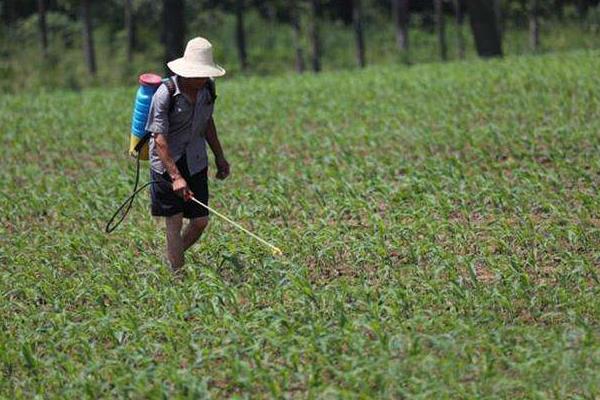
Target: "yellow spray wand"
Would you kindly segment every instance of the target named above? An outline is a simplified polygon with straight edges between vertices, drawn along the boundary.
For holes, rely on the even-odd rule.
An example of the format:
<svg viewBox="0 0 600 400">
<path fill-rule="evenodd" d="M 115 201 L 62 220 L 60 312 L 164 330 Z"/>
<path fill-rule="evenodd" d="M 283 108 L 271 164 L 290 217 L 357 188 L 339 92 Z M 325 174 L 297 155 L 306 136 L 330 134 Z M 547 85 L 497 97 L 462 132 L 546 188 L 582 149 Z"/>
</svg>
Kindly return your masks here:
<svg viewBox="0 0 600 400">
<path fill-rule="evenodd" d="M 283 254 L 281 250 L 255 234 L 249 231 L 240 225 L 206 205 L 195 198 L 195 197 L 191 196 L 190 199 L 208 210 L 223 219 L 235 226 L 237 228 L 251 236 L 265 245 L 271 248 L 273 255 L 279 255 L 279 256 Z"/>
</svg>

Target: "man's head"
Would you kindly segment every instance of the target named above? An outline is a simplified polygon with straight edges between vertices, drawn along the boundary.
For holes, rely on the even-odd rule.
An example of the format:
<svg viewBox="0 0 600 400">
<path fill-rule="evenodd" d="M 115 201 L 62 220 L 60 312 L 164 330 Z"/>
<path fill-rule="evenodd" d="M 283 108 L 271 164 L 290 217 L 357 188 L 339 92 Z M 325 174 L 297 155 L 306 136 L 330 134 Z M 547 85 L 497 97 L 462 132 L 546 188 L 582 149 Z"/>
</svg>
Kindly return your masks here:
<svg viewBox="0 0 600 400">
<path fill-rule="evenodd" d="M 167 64 L 170 69 L 176 74 L 181 77 L 189 79 L 198 79 L 197 81 L 192 81 L 191 83 L 200 87 L 205 83 L 207 78 L 223 76 L 225 73 L 225 69 L 213 62 L 212 46 L 209 41 L 201 37 L 197 37 L 188 42 L 183 57 L 172 61 Z M 205 79 L 202 83 L 199 79 Z"/>
</svg>

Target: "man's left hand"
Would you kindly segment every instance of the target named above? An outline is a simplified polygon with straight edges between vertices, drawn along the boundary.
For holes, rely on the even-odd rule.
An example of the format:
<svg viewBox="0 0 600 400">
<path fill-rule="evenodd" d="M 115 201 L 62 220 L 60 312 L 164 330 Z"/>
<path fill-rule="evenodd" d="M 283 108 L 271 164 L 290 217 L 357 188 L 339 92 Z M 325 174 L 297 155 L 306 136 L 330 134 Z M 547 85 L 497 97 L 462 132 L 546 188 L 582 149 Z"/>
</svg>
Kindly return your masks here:
<svg viewBox="0 0 600 400">
<path fill-rule="evenodd" d="M 225 158 L 221 158 L 216 160 L 217 170 L 216 178 L 220 180 L 223 180 L 229 176 L 230 172 L 230 166 L 228 162 L 227 162 Z"/>
</svg>

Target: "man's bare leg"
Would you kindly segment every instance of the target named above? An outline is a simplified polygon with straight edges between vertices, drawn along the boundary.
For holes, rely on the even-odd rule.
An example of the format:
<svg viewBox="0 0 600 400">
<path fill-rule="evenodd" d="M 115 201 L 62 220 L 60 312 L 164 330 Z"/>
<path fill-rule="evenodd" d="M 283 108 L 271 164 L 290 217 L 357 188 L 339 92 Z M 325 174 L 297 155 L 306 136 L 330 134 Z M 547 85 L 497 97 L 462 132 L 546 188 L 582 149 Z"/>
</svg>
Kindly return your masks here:
<svg viewBox="0 0 600 400">
<path fill-rule="evenodd" d="M 183 218 L 183 214 L 180 213 L 173 216 L 165 218 L 166 224 L 167 255 L 170 264 L 173 271 L 177 271 L 183 267 L 184 263 L 184 242 L 181 233 Z"/>
<path fill-rule="evenodd" d="M 191 219 L 183 231 L 182 235 L 183 247 L 184 251 L 186 250 L 199 240 L 203 232 L 208 224 L 208 217 L 200 217 L 198 218 Z"/>
</svg>

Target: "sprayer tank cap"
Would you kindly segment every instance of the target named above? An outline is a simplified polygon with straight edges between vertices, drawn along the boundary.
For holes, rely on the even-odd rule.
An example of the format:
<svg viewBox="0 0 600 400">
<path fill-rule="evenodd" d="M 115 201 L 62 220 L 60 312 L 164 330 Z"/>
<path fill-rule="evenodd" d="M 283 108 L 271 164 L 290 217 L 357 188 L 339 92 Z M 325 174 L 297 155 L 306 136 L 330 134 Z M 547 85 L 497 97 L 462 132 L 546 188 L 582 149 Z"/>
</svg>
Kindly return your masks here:
<svg viewBox="0 0 600 400">
<path fill-rule="evenodd" d="M 160 86 L 162 78 L 159 75 L 151 73 L 145 73 L 141 75 L 140 74 L 138 82 L 142 85 L 156 87 Z"/>
</svg>

